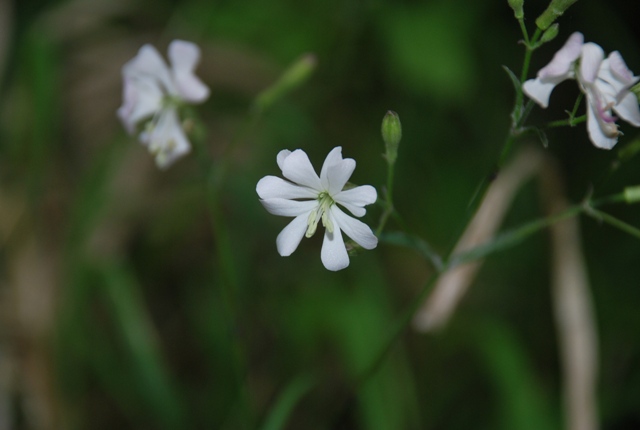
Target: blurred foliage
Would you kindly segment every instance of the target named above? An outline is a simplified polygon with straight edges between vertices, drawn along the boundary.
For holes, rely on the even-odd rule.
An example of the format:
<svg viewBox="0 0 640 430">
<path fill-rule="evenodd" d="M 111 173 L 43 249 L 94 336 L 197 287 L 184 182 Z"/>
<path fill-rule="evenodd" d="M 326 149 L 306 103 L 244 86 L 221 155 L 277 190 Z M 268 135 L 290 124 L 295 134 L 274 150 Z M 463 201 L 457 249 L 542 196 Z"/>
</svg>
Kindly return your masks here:
<svg viewBox="0 0 640 430">
<path fill-rule="evenodd" d="M 254 190 L 259 178 L 277 172 L 276 155 L 280 149 L 304 148 L 317 168 L 334 145 L 359 163 L 351 181 L 382 189 L 386 175 L 379 121 L 390 108 L 399 113 L 404 131 L 396 167 L 395 204 L 413 231 L 444 254 L 462 231 L 473 190 L 495 162 L 508 129 L 514 89 L 502 66 L 519 73 L 522 59 L 521 33 L 506 0 L 309 0 L 159 0 L 0 1 L 11 23 L 0 30 L 6 69 L 0 73 L 0 224 L 2 228 L 0 357 L 11 356 L 11 372 L 0 372 L 1 406 L 16 429 L 200 429 L 561 429 L 561 381 L 549 286 L 549 243 L 543 233 L 489 258 L 449 327 L 437 335 L 420 335 L 407 330 L 371 379 L 357 380 L 386 342 L 389 329 L 416 295 L 433 269 L 417 252 L 386 244 L 351 258 L 351 267 L 337 274 L 325 271 L 319 260 L 320 237 L 305 239 L 293 255 L 284 259 L 276 253 L 275 238 L 287 221 L 265 213 Z M 145 149 L 125 134 L 114 113 L 121 102 L 120 68 L 143 43 L 153 43 L 162 53 L 174 37 L 197 42 L 204 52 L 198 74 L 212 89 L 212 97 L 197 112 L 206 127 L 205 147 L 217 163 L 235 138 L 219 202 L 239 282 L 231 298 L 223 290 L 224 276 L 206 202 L 208 198 L 197 160 L 190 155 L 165 172 L 157 171 Z M 599 398 L 603 429 L 620 430 L 640 427 L 640 295 L 637 239 L 586 218 L 581 226 L 597 314 L 601 357 Z M 639 157 L 617 157 L 639 134 L 629 127 L 613 152 L 597 150 L 589 143 L 584 127 L 549 130 L 549 153 L 561 164 L 570 199 L 578 203 L 589 191 L 603 196 L 640 182 Z M 533 56 L 532 71 L 545 64 L 572 31 L 578 30 L 608 51 L 619 50 L 632 70 L 640 73 L 639 5 L 621 0 L 581 0 L 560 18 L 560 36 Z M 317 68 L 309 80 L 270 106 L 257 121 L 245 122 L 255 98 L 306 52 L 316 56 Z M 505 229 L 542 216 L 535 185 L 522 189 L 505 222 Z M 549 109 L 532 112 L 532 124 L 564 118 L 576 98 L 575 85 L 558 86 Z M 640 206 L 613 206 L 612 214 L 638 227 Z M 525 2 L 527 25 L 548 5 L 544 0 Z M 381 211 L 372 206 L 364 220 L 374 227 Z"/>
</svg>

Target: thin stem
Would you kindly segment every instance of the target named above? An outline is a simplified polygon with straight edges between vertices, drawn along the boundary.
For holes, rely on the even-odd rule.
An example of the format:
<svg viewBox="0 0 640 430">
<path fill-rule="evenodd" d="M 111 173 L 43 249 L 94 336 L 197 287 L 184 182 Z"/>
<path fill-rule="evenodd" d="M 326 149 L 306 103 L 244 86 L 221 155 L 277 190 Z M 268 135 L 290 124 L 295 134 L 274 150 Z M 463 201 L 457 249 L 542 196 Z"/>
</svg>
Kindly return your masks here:
<svg viewBox="0 0 640 430">
<path fill-rule="evenodd" d="M 413 318 L 423 301 L 431 290 L 438 278 L 440 273 L 436 272 L 426 281 L 418 295 L 409 305 L 394 324 L 388 339 L 384 344 L 380 351 L 372 362 L 357 378 L 354 386 L 358 387 L 376 373 L 379 368 L 393 347 Z"/>
<path fill-rule="evenodd" d="M 523 22 L 519 20 L 522 30 L 525 35 L 525 55 L 523 61 L 523 66 L 521 71 L 520 80 L 521 85 L 526 81 L 528 74 L 533 51 L 537 48 L 536 43 L 542 33 L 538 27 L 530 41 L 526 36 L 527 32 Z M 512 116 L 514 124 L 520 123 L 520 120 L 522 116 L 522 111 L 524 96 L 522 89 L 520 88 L 516 94 L 516 100 Z"/>
<path fill-rule="evenodd" d="M 526 46 L 529 46 L 530 44 L 529 35 L 528 37 L 528 32 L 525 25 L 524 20 L 525 19 L 521 18 L 517 20 L 519 21 L 518 22 L 523 35 Z"/>
<path fill-rule="evenodd" d="M 394 172 L 395 162 L 389 162 L 387 172 L 387 181 L 385 197 L 385 208 L 381 216 L 380 222 L 378 227 L 376 230 L 376 236 L 379 236 L 382 232 L 389 218 L 394 211 L 393 196 L 393 192 Z"/>
<path fill-rule="evenodd" d="M 567 119 L 563 120 L 559 120 L 551 122 L 545 125 L 543 128 L 551 128 L 564 126 L 568 126 L 572 127 L 576 125 L 586 121 L 588 116 L 584 115 L 583 116 L 577 117 L 571 117 Z"/>
<path fill-rule="evenodd" d="M 243 428 L 248 429 L 253 426 L 251 399 L 247 378 L 247 367 L 245 349 L 235 333 L 237 326 L 237 317 L 239 310 L 238 300 L 239 284 L 229 233 L 224 220 L 224 216 L 221 206 L 221 186 L 228 164 L 227 157 L 222 159 L 226 162 L 215 165 L 211 159 L 202 140 L 194 139 L 195 152 L 203 173 L 205 197 L 213 234 L 218 264 L 217 266 L 221 274 L 221 292 L 230 326 L 231 345 L 234 369 L 239 387 L 239 399 L 241 411 L 237 413 L 241 418 Z"/>
<path fill-rule="evenodd" d="M 635 237 L 636 238 L 640 239 L 640 229 L 637 228 L 609 214 L 599 210 L 592 207 L 586 206 L 584 210 L 585 214 L 586 214 L 597 220 L 602 221 L 618 229 Z"/>
</svg>

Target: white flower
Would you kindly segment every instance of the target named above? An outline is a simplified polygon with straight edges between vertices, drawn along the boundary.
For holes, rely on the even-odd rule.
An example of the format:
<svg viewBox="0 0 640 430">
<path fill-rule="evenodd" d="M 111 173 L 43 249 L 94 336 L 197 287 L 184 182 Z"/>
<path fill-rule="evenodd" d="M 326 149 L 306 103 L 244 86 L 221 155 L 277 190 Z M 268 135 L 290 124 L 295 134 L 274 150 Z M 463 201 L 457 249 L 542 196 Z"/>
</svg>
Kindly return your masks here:
<svg viewBox="0 0 640 430">
<path fill-rule="evenodd" d="M 584 43 L 582 33 L 576 32 L 571 35 L 565 44 L 555 55 L 550 63 L 538 72 L 536 79 L 526 81 L 523 85 L 523 91 L 543 108 L 548 106 L 550 94 L 555 86 L 566 79 L 577 79 L 580 89 L 587 95 L 587 127 L 590 139 L 597 148 L 610 149 L 617 143 L 617 138 L 620 133 L 612 110 L 623 119 L 636 127 L 640 127 L 640 111 L 636 96 L 628 89 L 640 79 L 633 75 L 618 52 L 614 51 L 605 59 L 603 50 L 599 45 L 592 43 Z"/>
<path fill-rule="evenodd" d="M 193 72 L 200 58 L 200 50 L 194 43 L 174 39 L 168 47 L 168 56 L 171 62 L 171 70 L 156 49 L 148 44 L 141 47 L 136 57 L 123 66 L 122 73 L 124 82 L 123 97 L 123 104 L 117 111 L 118 116 L 129 133 L 134 134 L 139 124 L 145 120 L 139 139 L 155 157 L 157 165 L 161 168 L 166 168 L 178 158 L 190 151 L 190 144 L 181 125 L 178 110 L 182 103 L 201 103 L 209 97 L 209 89 Z"/>
<path fill-rule="evenodd" d="M 276 241 L 278 251 L 281 256 L 290 256 L 298 246 L 303 236 L 310 237 L 314 234 L 321 219 L 325 232 L 321 253 L 321 259 L 326 269 L 334 271 L 341 270 L 349 265 L 349 258 L 342 236 L 342 231 L 364 249 L 374 249 L 377 245 L 378 239 L 367 225 L 348 215 L 339 208 L 338 204 L 349 210 L 354 216 L 361 217 L 366 213 L 364 206 L 376 202 L 377 192 L 372 186 L 366 185 L 344 190 L 343 188 L 354 171 L 356 163 L 353 159 L 342 159 L 341 147 L 336 147 L 327 155 L 319 177 L 315 172 L 306 153 L 299 149 L 294 151 L 282 150 L 277 157 L 277 162 L 286 180 L 273 176 L 266 176 L 259 181 L 256 189 L 263 205 L 270 213 L 282 216 L 295 217 L 279 234 Z"/>
</svg>

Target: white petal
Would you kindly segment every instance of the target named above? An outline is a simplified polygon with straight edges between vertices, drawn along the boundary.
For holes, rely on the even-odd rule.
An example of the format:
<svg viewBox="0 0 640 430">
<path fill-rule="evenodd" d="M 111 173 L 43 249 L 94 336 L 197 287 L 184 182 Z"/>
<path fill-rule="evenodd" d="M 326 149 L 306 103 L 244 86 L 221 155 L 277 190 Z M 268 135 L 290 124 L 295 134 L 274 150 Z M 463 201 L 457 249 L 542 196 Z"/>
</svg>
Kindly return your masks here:
<svg viewBox="0 0 640 430">
<path fill-rule="evenodd" d="M 209 94 L 209 88 L 193 73 L 200 59 L 200 50 L 198 46 L 190 42 L 179 40 L 173 40 L 168 47 L 168 55 L 171 61 L 175 85 L 178 93 L 184 100 L 195 103 L 201 102 L 208 98 Z"/>
<path fill-rule="evenodd" d="M 632 85 L 639 79 L 633 76 L 633 72 L 628 68 L 621 55 L 618 51 L 613 51 L 615 52 L 610 53 L 608 57 L 609 66 L 611 71 L 616 78 L 623 82 L 627 85 Z"/>
<path fill-rule="evenodd" d="M 591 101 L 587 93 L 588 98 L 587 109 L 587 128 L 590 139 L 595 146 L 602 149 L 612 149 L 617 142 L 617 136 L 613 136 L 606 128 L 610 128 L 612 124 L 615 128 L 615 124 L 610 123 L 604 124 L 601 120 L 596 105 Z"/>
<path fill-rule="evenodd" d="M 155 155 L 155 160 L 158 167 L 164 169 L 168 167 L 176 161 L 180 157 L 190 152 L 190 144 L 182 128 L 175 108 L 170 108 L 162 110 L 155 125 L 150 132 L 143 132 L 140 136 L 140 141 L 148 147 L 150 152 Z"/>
<path fill-rule="evenodd" d="M 334 205 L 331 209 L 331 213 L 335 221 L 344 232 L 344 233 L 361 246 L 366 249 L 372 249 L 376 247 L 378 242 L 377 238 L 373 233 L 369 226 L 358 220 L 347 215 Z"/>
<path fill-rule="evenodd" d="M 327 190 L 331 196 L 338 194 L 343 188 L 351 176 L 356 166 L 355 160 L 351 159 L 345 159 L 337 163 L 328 167 L 326 175 L 323 181 L 323 188 Z"/>
<path fill-rule="evenodd" d="M 548 107 L 550 95 L 555 86 L 567 78 L 559 77 L 555 79 L 548 79 L 542 80 L 539 78 L 525 81 L 522 87 L 523 90 L 526 95 L 537 103 L 543 108 L 547 108 Z"/>
<path fill-rule="evenodd" d="M 292 217 L 298 216 L 304 213 L 308 213 L 313 209 L 318 206 L 318 202 L 314 200 L 302 201 L 290 200 L 282 198 L 268 198 L 260 201 L 267 211 L 274 215 Z"/>
<path fill-rule="evenodd" d="M 553 78 L 563 77 L 562 80 L 568 78 L 572 68 L 573 63 L 579 58 L 584 39 L 582 34 L 578 32 L 574 32 L 568 39 L 560 50 L 556 52 L 551 62 L 539 71 L 537 77 L 543 79 L 555 79 Z"/>
<path fill-rule="evenodd" d="M 637 98 L 634 93 L 628 92 L 626 96 L 622 98 L 618 104 L 614 105 L 613 109 L 620 118 L 637 127 L 640 127 L 640 111 Z"/>
<path fill-rule="evenodd" d="M 322 191 L 320 179 L 314 170 L 307 155 L 304 151 L 297 149 L 290 154 L 283 160 L 282 165 L 283 176 L 292 181 L 298 184 L 306 186 L 318 191 L 318 192 Z"/>
<path fill-rule="evenodd" d="M 167 65 L 158 52 L 153 46 L 147 44 L 141 47 L 136 57 L 123 66 L 123 75 L 135 77 L 136 79 L 157 80 L 158 83 L 164 86 L 164 89 L 171 93 L 175 93 L 175 89 Z"/>
<path fill-rule="evenodd" d="M 360 217 L 364 215 L 366 211 L 363 206 L 374 203 L 377 198 L 377 193 L 374 187 L 367 185 L 355 187 L 355 188 L 343 191 L 333 196 L 334 201 L 340 204 L 349 210 L 354 215 Z"/>
<path fill-rule="evenodd" d="M 328 190 L 328 184 L 326 180 L 327 178 L 327 172 L 330 167 L 340 163 L 343 160 L 341 152 L 342 148 L 339 146 L 331 150 L 325 159 L 321 171 L 320 176 L 322 184 L 324 189 Z"/>
<path fill-rule="evenodd" d="M 334 225 L 333 233 L 329 232 L 326 228 L 321 251 L 321 259 L 325 268 L 331 271 L 337 271 L 346 268 L 349 264 L 349 258 L 340 229 L 334 217 L 332 221 Z M 329 216 L 332 216 L 330 212 Z"/>
<path fill-rule="evenodd" d="M 282 172 L 283 169 L 283 163 L 286 158 L 291 154 L 291 151 L 286 149 L 280 151 L 277 156 L 277 163 Z"/>
<path fill-rule="evenodd" d="M 163 94 L 161 89 L 154 80 L 144 79 L 140 79 L 130 76 L 124 76 L 123 101 L 123 105 L 117 110 L 117 114 L 130 135 L 134 133 L 137 123 L 146 118 L 152 116 L 161 109 Z"/>
<path fill-rule="evenodd" d="M 284 257 L 291 255 L 297 248 L 308 227 L 307 222 L 308 214 L 301 214 L 295 218 L 281 231 L 276 240 L 277 249 L 279 254 Z"/>
<path fill-rule="evenodd" d="M 292 199 L 305 198 L 316 199 L 318 195 L 317 192 L 306 187 L 297 185 L 278 177 L 272 176 L 265 176 L 257 184 L 256 190 L 261 199 L 266 199 L 278 197 L 281 198 Z"/>
<path fill-rule="evenodd" d="M 590 42 L 583 45 L 582 50 L 582 54 L 580 64 L 580 81 L 588 83 L 594 83 L 596 79 L 599 70 L 604 58 L 604 52 L 599 45 Z"/>
</svg>

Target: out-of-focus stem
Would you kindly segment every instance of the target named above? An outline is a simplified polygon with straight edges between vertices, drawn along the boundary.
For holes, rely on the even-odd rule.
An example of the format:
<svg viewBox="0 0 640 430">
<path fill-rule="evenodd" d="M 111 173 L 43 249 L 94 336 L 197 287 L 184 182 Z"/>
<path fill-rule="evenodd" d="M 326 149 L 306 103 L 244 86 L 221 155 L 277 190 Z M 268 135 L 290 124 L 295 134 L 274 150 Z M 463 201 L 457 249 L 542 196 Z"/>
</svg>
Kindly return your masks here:
<svg viewBox="0 0 640 430">
<path fill-rule="evenodd" d="M 491 185 L 482 203 L 453 250 L 452 256 L 463 253 L 489 241 L 495 234 L 512 200 L 522 184 L 538 171 L 542 163 L 542 154 L 538 150 L 527 148 L 520 152 L 517 156 Z M 433 330 L 445 324 L 455 309 L 460 298 L 465 294 L 481 264 L 478 260 L 470 263 L 462 264 L 447 272 L 441 276 L 433 291 L 413 320 L 414 326 L 418 331 L 424 332 Z"/>
<path fill-rule="evenodd" d="M 562 367 L 566 430 L 596 430 L 598 426 L 596 392 L 598 360 L 598 338 L 592 301 L 590 296 L 586 265 L 582 254 L 578 218 L 572 217 L 550 226 L 552 253 L 552 294 Z M 554 164 L 548 163 L 548 167 L 541 176 L 543 196 L 548 214 L 552 215 L 566 210 L 569 205 L 562 191 L 564 187 Z"/>
</svg>

